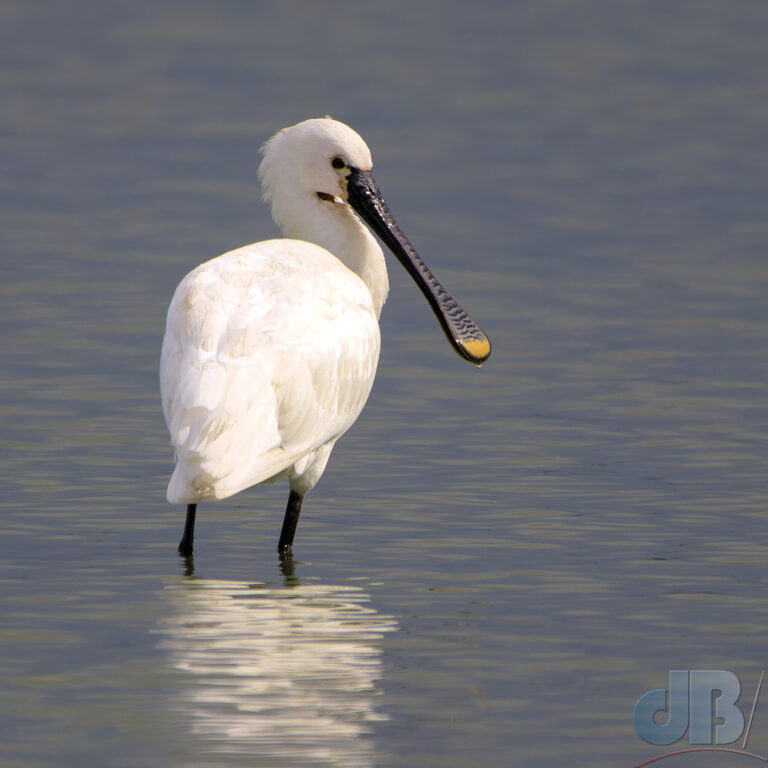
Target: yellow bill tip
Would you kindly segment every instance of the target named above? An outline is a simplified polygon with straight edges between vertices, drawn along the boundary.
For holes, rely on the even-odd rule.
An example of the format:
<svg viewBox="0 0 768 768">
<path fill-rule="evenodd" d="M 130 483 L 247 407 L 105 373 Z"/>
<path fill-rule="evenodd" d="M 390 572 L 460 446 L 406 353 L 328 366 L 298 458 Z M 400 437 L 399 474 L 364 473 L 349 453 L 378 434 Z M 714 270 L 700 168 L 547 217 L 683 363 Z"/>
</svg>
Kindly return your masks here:
<svg viewBox="0 0 768 768">
<path fill-rule="evenodd" d="M 459 341 L 462 353 L 469 361 L 478 366 L 487 360 L 491 353 L 491 345 L 489 339 L 483 333 L 482 337 L 461 338 Z"/>
</svg>

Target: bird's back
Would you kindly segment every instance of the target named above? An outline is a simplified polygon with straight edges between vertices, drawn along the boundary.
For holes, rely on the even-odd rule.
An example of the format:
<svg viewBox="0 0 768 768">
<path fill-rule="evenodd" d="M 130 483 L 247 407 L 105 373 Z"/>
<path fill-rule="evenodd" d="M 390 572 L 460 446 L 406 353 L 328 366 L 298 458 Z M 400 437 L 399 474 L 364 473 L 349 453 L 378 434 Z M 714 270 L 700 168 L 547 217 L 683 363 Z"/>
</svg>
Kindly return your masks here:
<svg viewBox="0 0 768 768">
<path fill-rule="evenodd" d="M 181 281 L 170 304 L 161 360 L 161 388 L 163 409 L 178 461 L 167 492 L 171 503 L 193 503 L 207 499 L 221 499 L 290 470 L 296 462 L 341 435 L 351 426 L 364 406 L 374 379 L 380 343 L 377 319 L 369 291 L 359 277 L 323 248 L 303 241 L 278 239 L 246 246 L 200 265 Z"/>
</svg>

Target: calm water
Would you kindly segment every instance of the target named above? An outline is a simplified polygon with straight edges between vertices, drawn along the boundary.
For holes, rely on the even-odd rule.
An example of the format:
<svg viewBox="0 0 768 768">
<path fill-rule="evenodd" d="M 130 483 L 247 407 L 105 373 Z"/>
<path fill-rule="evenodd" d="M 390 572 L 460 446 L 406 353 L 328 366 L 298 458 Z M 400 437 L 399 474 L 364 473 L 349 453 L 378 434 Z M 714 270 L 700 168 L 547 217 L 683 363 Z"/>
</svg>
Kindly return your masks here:
<svg viewBox="0 0 768 768">
<path fill-rule="evenodd" d="M 668 669 L 724 669 L 740 676 L 747 715 L 761 670 L 768 666 L 768 439 L 768 144 L 768 6 L 763 2 L 392 2 L 369 8 L 340 3 L 228 2 L 42 3 L 0 3 L 2 342 L 2 523 L 0 532 L 0 763 L 7 768 L 106 766 L 305 767 L 633 766 L 666 750 L 643 742 L 632 727 L 633 704 L 646 690 L 666 687 Z M 184 514 L 163 499 L 172 460 L 157 394 L 157 367 L 165 310 L 175 285 L 190 267 L 227 249 L 275 234 L 254 180 L 260 142 L 281 126 L 324 113 L 350 122 L 372 145 L 379 182 L 401 225 L 429 264 L 491 335 L 495 354 L 477 371 L 451 352 L 423 300 L 393 260 L 379 376 L 365 413 L 339 446 L 301 516 L 294 569 L 281 569 L 274 551 L 287 491 L 283 485 L 255 489 L 201 511 L 193 572 L 175 557 Z M 747 748 L 768 755 L 768 703 L 758 705 Z M 751 764 L 743 756 L 703 754 L 673 758 L 677 766 Z"/>
</svg>

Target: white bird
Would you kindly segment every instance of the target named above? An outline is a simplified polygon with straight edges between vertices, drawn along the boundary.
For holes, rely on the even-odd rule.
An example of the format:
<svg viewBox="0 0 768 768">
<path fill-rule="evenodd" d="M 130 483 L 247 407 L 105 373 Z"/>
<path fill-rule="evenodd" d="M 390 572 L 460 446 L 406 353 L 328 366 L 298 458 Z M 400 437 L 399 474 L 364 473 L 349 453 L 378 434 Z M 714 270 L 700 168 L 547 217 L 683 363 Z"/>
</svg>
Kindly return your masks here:
<svg viewBox="0 0 768 768">
<path fill-rule="evenodd" d="M 491 354 L 489 339 L 435 278 L 400 231 L 381 196 L 372 175 L 371 152 L 361 137 L 345 124 L 327 118 L 308 120 L 280 131 L 262 147 L 263 158 L 258 171 L 265 199 L 285 237 L 247 245 L 201 264 L 181 281 L 170 304 L 161 355 L 160 378 L 163 410 L 177 461 L 166 493 L 169 503 L 187 503 L 187 517 L 178 553 L 191 555 L 197 503 L 224 499 L 248 487 L 288 476 L 290 492 L 278 546 L 279 553 L 290 552 L 303 498 L 321 477 L 336 440 L 350 428 L 364 407 L 373 383 L 380 350 L 379 316 L 389 290 L 383 251 L 363 221 L 378 235 L 410 273 L 426 297 L 452 345 L 461 356 L 478 366 Z"/>
</svg>

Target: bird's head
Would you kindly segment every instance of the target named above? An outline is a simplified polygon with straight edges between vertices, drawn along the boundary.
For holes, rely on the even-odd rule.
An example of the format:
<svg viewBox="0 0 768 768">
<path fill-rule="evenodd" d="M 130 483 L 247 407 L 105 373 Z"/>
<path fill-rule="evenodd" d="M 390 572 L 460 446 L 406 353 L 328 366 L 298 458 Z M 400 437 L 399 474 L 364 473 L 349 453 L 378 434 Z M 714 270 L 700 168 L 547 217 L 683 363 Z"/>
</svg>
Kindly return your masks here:
<svg viewBox="0 0 768 768">
<path fill-rule="evenodd" d="M 259 170 L 265 202 L 274 203 L 276 197 L 288 192 L 292 197 L 303 196 L 339 203 L 346 203 L 348 199 L 348 179 L 353 172 L 370 171 L 372 167 L 370 150 L 359 134 L 348 126 L 330 118 L 310 119 L 281 130 L 265 143 L 262 149 L 263 157 Z"/>
</svg>

